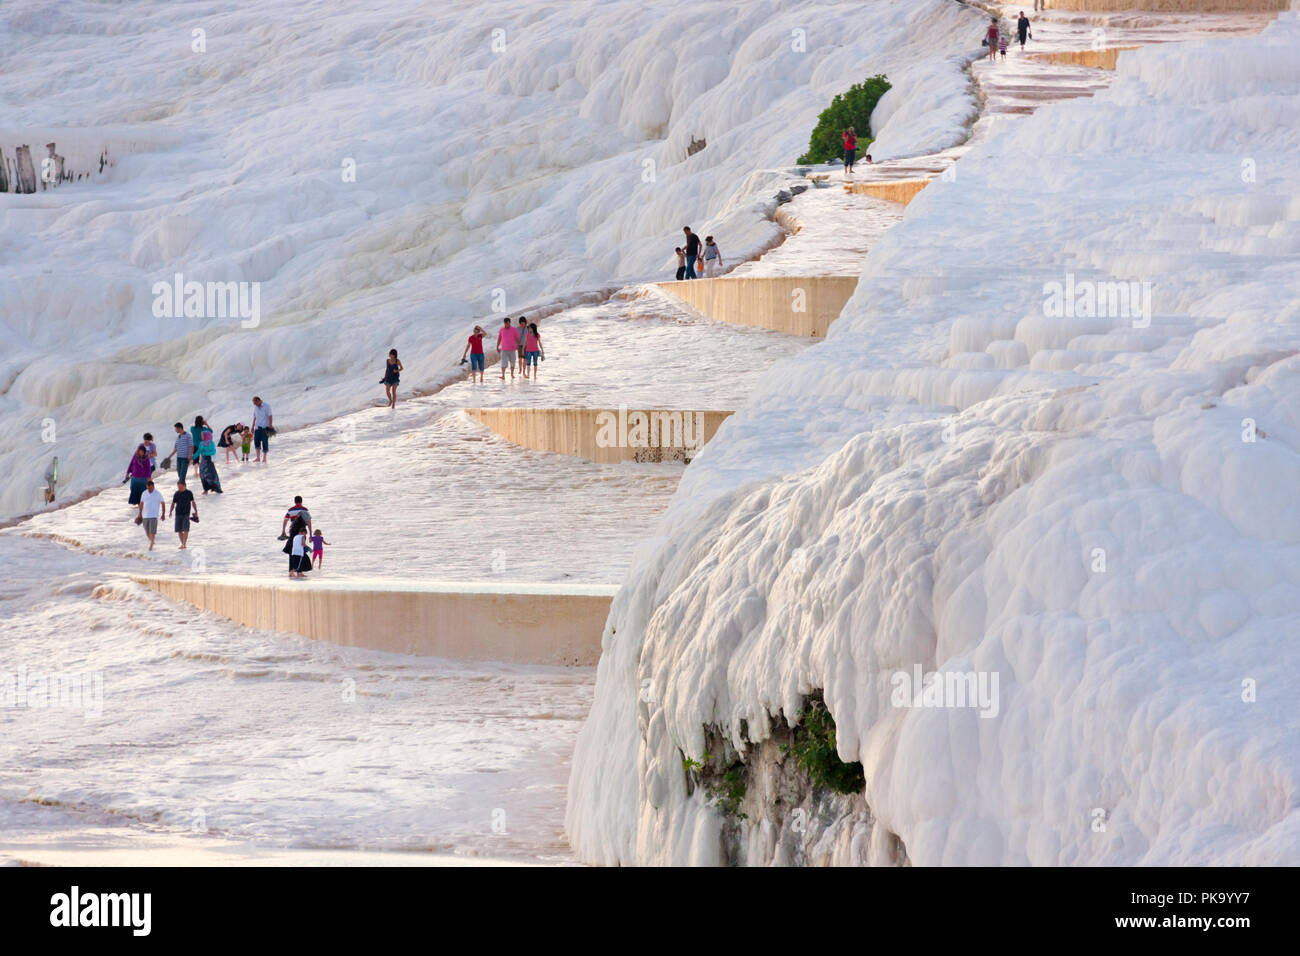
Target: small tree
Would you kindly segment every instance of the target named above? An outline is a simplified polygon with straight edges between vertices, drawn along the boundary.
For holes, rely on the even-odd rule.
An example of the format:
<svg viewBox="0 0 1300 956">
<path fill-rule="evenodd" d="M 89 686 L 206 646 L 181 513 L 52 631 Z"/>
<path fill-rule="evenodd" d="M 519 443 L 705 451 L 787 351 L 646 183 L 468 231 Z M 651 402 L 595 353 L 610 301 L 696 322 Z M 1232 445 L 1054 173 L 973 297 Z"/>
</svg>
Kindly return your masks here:
<svg viewBox="0 0 1300 956">
<path fill-rule="evenodd" d="M 851 125 L 858 132 L 858 147 L 861 152 L 874 141 L 870 136 L 870 117 L 879 99 L 891 86 L 884 75 L 879 74 L 853 86 L 845 93 L 836 95 L 828 108 L 821 113 L 811 137 L 808 151 L 796 161 L 802 164 L 821 163 L 841 155 L 843 151 L 841 133 Z"/>
</svg>

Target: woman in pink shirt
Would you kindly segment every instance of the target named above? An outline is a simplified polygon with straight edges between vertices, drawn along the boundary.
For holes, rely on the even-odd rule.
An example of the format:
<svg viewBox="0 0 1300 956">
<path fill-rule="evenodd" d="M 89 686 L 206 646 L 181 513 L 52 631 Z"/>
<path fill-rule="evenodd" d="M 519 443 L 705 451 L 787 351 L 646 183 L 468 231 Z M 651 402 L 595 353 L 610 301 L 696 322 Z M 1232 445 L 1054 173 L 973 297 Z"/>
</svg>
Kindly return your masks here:
<svg viewBox="0 0 1300 956">
<path fill-rule="evenodd" d="M 528 324 L 524 334 L 526 362 L 526 368 L 531 367 L 534 381 L 538 372 L 538 364 L 539 356 L 544 359 L 544 352 L 536 322 Z"/>
</svg>

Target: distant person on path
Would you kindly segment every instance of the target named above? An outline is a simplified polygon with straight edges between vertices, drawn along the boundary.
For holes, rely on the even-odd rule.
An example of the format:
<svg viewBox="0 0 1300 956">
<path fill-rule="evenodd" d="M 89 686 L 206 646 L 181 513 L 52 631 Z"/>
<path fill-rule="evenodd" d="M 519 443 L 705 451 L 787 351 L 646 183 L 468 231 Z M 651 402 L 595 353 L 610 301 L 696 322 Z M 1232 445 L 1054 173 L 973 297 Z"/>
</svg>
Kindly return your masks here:
<svg viewBox="0 0 1300 956">
<path fill-rule="evenodd" d="M 464 363 L 468 354 L 471 366 L 471 382 L 473 382 L 475 374 L 477 374 L 479 383 L 483 383 L 485 360 L 484 355 L 483 340 L 485 336 L 485 330 L 477 324 L 468 339 L 465 350 L 462 355 L 461 363 Z"/>
<path fill-rule="evenodd" d="M 1034 9 L 1036 13 L 1041 10 L 1045 11 L 1047 8 L 1046 4 L 1046 0 L 1035 0 Z"/>
<path fill-rule="evenodd" d="M 270 405 L 255 395 L 253 399 L 254 411 L 253 420 L 254 432 L 255 462 L 267 462 L 269 458 L 269 438 L 274 432 L 272 411 Z"/>
<path fill-rule="evenodd" d="M 228 465 L 231 461 L 231 456 L 235 455 L 238 462 L 238 453 L 236 449 L 236 437 L 242 433 L 244 427 L 243 423 L 237 423 L 223 428 L 216 446 L 225 449 L 225 461 Z"/>
<path fill-rule="evenodd" d="M 517 363 L 523 377 L 528 379 L 529 373 L 526 361 L 526 344 L 527 320 L 525 316 L 520 316 L 517 323 L 518 342 L 517 345 Z"/>
<path fill-rule="evenodd" d="M 158 520 L 164 508 L 163 494 L 156 489 L 152 480 L 147 480 L 146 488 L 137 507 L 137 523 L 143 524 L 144 530 L 149 540 L 149 552 L 154 549 Z"/>
<path fill-rule="evenodd" d="M 388 407 L 395 409 L 397 388 L 400 381 L 400 373 L 404 368 L 398 358 L 396 349 L 390 349 L 386 361 L 385 374 L 381 382 L 385 387 L 385 392 L 388 402 Z"/>
<path fill-rule="evenodd" d="M 844 168 L 846 177 L 852 174 L 854 168 L 857 144 L 857 140 L 855 128 L 851 126 L 842 132 L 842 136 L 844 152 Z"/>
<path fill-rule="evenodd" d="M 151 433 L 147 432 L 143 434 L 143 444 L 146 450 L 149 461 L 151 473 L 157 469 L 157 448 Z"/>
<path fill-rule="evenodd" d="M 318 570 L 323 564 L 323 547 L 332 543 L 325 540 L 322 531 L 316 530 L 311 537 L 311 563 L 314 568 Z"/>
<path fill-rule="evenodd" d="M 720 251 L 712 236 L 707 236 L 705 242 L 703 255 L 705 276 L 711 279 L 717 275 L 722 267 L 722 259 Z"/>
<path fill-rule="evenodd" d="M 998 51 L 999 34 L 998 17 L 991 17 L 991 22 L 986 32 L 986 44 L 988 48 L 990 59 L 995 59 Z"/>
<path fill-rule="evenodd" d="M 304 521 L 310 532 L 312 525 L 311 514 L 303 503 L 302 496 L 296 495 L 292 506 L 287 510 L 282 522 L 282 528 L 279 540 L 287 540 L 286 529 L 291 522 Z"/>
<path fill-rule="evenodd" d="M 525 347 L 525 357 L 526 369 L 530 366 L 535 381 L 539 370 L 539 357 L 544 359 L 544 350 L 536 322 L 528 324 L 523 336 Z"/>
<path fill-rule="evenodd" d="M 683 247 L 676 247 L 675 252 L 677 263 L 675 278 L 678 281 L 683 280 L 686 270 L 686 255 Z"/>
<path fill-rule="evenodd" d="M 197 505 L 193 493 L 188 490 L 184 481 L 180 480 L 177 484 L 177 489 L 173 495 L 169 515 L 174 519 L 174 531 L 178 534 L 180 542 L 179 550 L 186 550 L 191 519 L 198 521 Z"/>
<path fill-rule="evenodd" d="M 222 494 L 219 478 L 215 465 L 214 458 L 216 449 L 211 429 L 205 421 L 200 432 L 199 453 L 199 473 L 204 496 L 211 492 Z"/>
<path fill-rule="evenodd" d="M 1017 25 L 1017 35 L 1018 41 L 1023 52 L 1024 47 L 1027 39 L 1030 35 L 1030 22 L 1024 12 L 1020 10 Z"/>
<path fill-rule="evenodd" d="M 695 264 L 698 258 L 700 250 L 700 241 L 698 236 L 692 232 L 691 227 L 687 226 L 682 228 L 687 237 L 685 249 L 686 263 L 685 279 L 694 279 L 698 278 L 695 268 Z"/>
<path fill-rule="evenodd" d="M 174 424 L 176 435 L 172 456 L 175 460 L 178 483 L 184 483 L 190 462 L 194 454 L 195 446 L 191 435 L 187 433 L 182 423 L 178 422 Z"/>
<path fill-rule="evenodd" d="M 998 47 L 1002 60 L 1005 60 L 1008 47 L 1008 36 L 1002 35 L 999 39 Z"/>
<path fill-rule="evenodd" d="M 147 450 L 144 444 L 139 444 L 128 464 L 123 483 L 130 481 L 128 505 L 138 505 L 146 488 L 146 484 L 151 477 L 152 471 L 149 462 Z"/>
<path fill-rule="evenodd" d="M 506 317 L 503 321 L 502 328 L 498 331 L 497 346 L 500 355 L 501 377 L 504 382 L 506 369 L 510 369 L 512 381 L 515 376 L 515 359 L 517 354 L 519 330 L 512 326 L 510 317 Z"/>
</svg>

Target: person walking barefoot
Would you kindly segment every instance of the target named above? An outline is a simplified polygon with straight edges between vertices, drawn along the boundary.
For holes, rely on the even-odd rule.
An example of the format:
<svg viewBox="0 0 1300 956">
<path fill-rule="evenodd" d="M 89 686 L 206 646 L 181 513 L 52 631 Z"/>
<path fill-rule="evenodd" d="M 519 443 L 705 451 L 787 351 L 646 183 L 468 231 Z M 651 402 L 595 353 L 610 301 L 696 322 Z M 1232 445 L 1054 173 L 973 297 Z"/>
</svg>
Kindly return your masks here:
<svg viewBox="0 0 1300 956">
<path fill-rule="evenodd" d="M 845 178 L 851 177 L 854 168 L 857 144 L 855 128 L 851 126 L 842 132 L 842 136 L 844 155 L 844 162 Z"/>
<path fill-rule="evenodd" d="M 186 550 L 191 520 L 198 520 L 197 504 L 192 492 L 187 489 L 185 481 L 180 479 L 177 484 L 177 489 L 173 494 L 169 515 L 174 519 L 174 530 L 178 535 L 180 542 L 179 550 Z"/>
<path fill-rule="evenodd" d="M 323 535 L 323 531 L 317 529 L 310 539 L 311 543 L 311 563 L 315 570 L 319 570 L 323 565 L 323 547 L 332 543 L 325 540 Z"/>
<path fill-rule="evenodd" d="M 253 396 L 254 413 L 253 417 L 254 433 L 255 463 L 265 463 L 269 461 L 269 437 L 274 432 L 272 407 L 257 396 Z"/>
<path fill-rule="evenodd" d="M 675 247 L 675 253 L 677 261 L 677 266 L 675 276 L 676 281 L 683 281 L 686 270 L 686 255 L 685 250 L 681 247 Z"/>
<path fill-rule="evenodd" d="M 310 570 L 310 560 L 308 556 L 309 541 L 306 522 L 299 518 L 294 520 L 290 530 L 290 539 L 284 547 L 284 551 L 289 557 L 289 578 L 302 578 L 305 571 Z"/>
<path fill-rule="evenodd" d="M 384 385 L 389 408 L 395 409 L 397 388 L 400 381 L 400 373 L 403 369 L 403 364 L 398 360 L 397 349 L 390 349 L 386 363 L 386 369 L 384 377 L 380 383 Z"/>
<path fill-rule="evenodd" d="M 176 437 L 171 457 L 175 459 L 178 481 L 183 483 L 186 477 L 189 465 L 195 453 L 195 447 L 192 437 L 186 432 L 182 423 L 176 422 L 174 426 Z"/>
<path fill-rule="evenodd" d="M 485 330 L 477 324 L 468 339 L 466 347 L 462 354 L 461 365 L 465 362 L 467 354 L 469 356 L 471 367 L 471 383 L 475 381 L 474 377 L 477 373 L 479 384 L 483 383 L 485 361 L 484 356 L 483 340 L 485 336 Z"/>
<path fill-rule="evenodd" d="M 504 383 L 506 368 L 510 369 L 512 381 L 515 376 L 515 359 L 518 348 L 518 338 L 519 330 L 512 326 L 510 317 L 505 317 L 501 328 L 498 332 L 497 341 L 497 347 L 500 354 L 501 372 L 501 379 Z"/>
<path fill-rule="evenodd" d="M 706 236 L 703 255 L 705 276 L 710 279 L 719 274 L 722 267 L 722 259 L 720 251 L 712 236 Z"/>
<path fill-rule="evenodd" d="M 698 235 L 693 232 L 689 226 L 683 226 L 683 232 L 686 237 L 686 244 L 684 248 L 686 256 L 686 270 L 684 274 L 684 279 L 694 279 L 698 278 L 695 266 L 698 259 L 701 245 Z"/>
<path fill-rule="evenodd" d="M 518 334 L 517 354 L 516 359 L 518 365 L 521 373 L 524 378 L 529 378 L 529 373 L 526 361 L 526 338 L 527 322 L 526 317 L 520 316 L 518 320 L 516 329 Z"/>
<path fill-rule="evenodd" d="M 200 440 L 198 450 L 200 458 L 199 465 L 199 473 L 204 496 L 211 492 L 221 494 L 222 490 L 214 459 L 216 449 L 211 429 L 205 422 L 200 431 Z"/>
<path fill-rule="evenodd" d="M 303 578 L 312 568 L 309 552 L 310 542 L 306 528 L 301 526 L 299 530 L 293 537 L 293 544 L 292 553 L 297 556 L 297 578 Z"/>
<path fill-rule="evenodd" d="M 130 461 L 123 482 L 130 481 L 129 505 L 138 505 L 141 497 L 146 489 L 146 483 L 150 477 L 152 472 L 149 462 L 147 449 L 144 444 L 139 444 Z"/>
<path fill-rule="evenodd" d="M 150 479 L 146 484 L 146 489 L 138 504 L 137 523 L 142 523 L 149 542 L 148 551 L 154 550 L 158 521 L 161 514 L 164 509 L 164 501 L 162 493 L 155 488 L 154 482 Z"/>
<path fill-rule="evenodd" d="M 528 324 L 524 337 L 525 343 L 526 367 L 531 366 L 533 380 L 537 380 L 539 369 L 539 358 L 544 358 L 544 350 L 536 322 Z"/>
</svg>

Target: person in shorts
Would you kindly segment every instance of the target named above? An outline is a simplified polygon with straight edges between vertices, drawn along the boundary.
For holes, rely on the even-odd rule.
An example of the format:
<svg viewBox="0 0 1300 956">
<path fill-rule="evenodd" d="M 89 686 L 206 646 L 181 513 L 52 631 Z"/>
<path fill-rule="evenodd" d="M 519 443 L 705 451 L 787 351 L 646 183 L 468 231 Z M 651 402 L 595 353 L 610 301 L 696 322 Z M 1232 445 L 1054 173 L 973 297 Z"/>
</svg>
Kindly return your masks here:
<svg viewBox="0 0 1300 956">
<path fill-rule="evenodd" d="M 172 497 L 169 514 L 174 520 L 174 531 L 178 534 L 180 542 L 179 550 L 186 550 L 191 519 L 197 520 L 197 506 L 193 493 L 187 489 L 185 481 L 181 480 L 177 484 L 177 488 Z"/>
<path fill-rule="evenodd" d="M 519 347 L 519 330 L 512 325 L 510 317 L 505 317 L 501 328 L 498 332 L 497 347 L 500 355 L 501 371 L 501 380 L 504 381 L 507 367 L 510 371 L 512 381 L 515 376 L 515 363 Z"/>
<path fill-rule="evenodd" d="M 483 342 L 485 331 L 481 326 L 476 325 L 468 339 L 466 347 L 462 354 L 461 364 L 464 364 L 467 354 L 471 365 L 471 382 L 473 383 L 477 374 L 479 383 L 483 382 L 484 369 L 485 365 Z"/>
<path fill-rule="evenodd" d="M 144 530 L 149 540 L 149 550 L 153 551 L 157 530 L 158 520 L 164 508 L 163 494 L 156 489 L 153 480 L 149 479 L 146 483 L 146 489 L 138 504 L 137 518 L 139 523 L 143 524 Z"/>
</svg>

